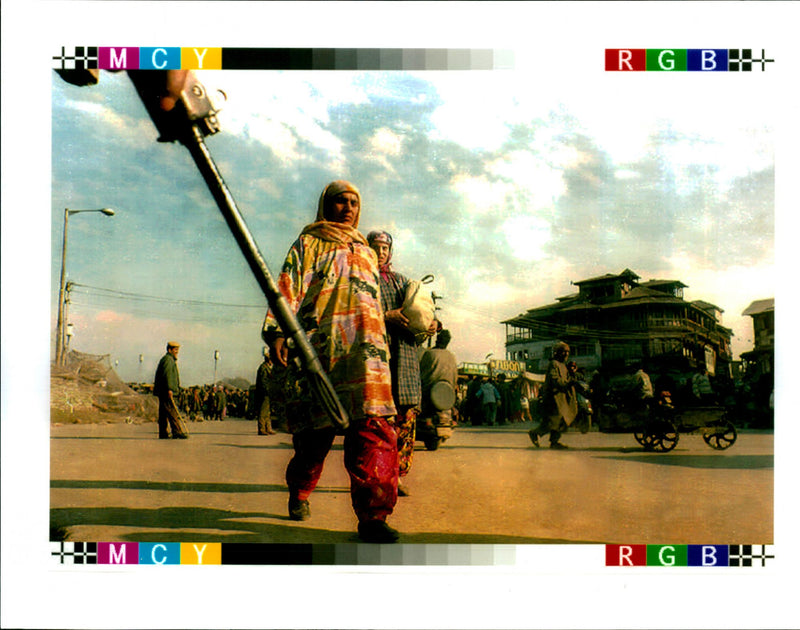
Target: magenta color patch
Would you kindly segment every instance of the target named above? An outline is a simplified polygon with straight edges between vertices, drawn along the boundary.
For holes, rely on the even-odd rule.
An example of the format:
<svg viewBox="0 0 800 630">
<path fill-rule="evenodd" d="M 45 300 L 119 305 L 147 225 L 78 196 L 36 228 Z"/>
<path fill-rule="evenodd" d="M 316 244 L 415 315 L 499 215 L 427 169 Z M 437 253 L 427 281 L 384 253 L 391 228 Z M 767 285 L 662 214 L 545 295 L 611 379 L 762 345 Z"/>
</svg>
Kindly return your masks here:
<svg viewBox="0 0 800 630">
<path fill-rule="evenodd" d="M 139 543 L 131 542 L 97 542 L 97 564 L 117 564 L 121 565 L 132 564 L 138 564 L 138 547 Z"/>
<path fill-rule="evenodd" d="M 99 69 L 112 70 L 120 70 L 139 69 L 139 47 L 99 47 L 98 63 Z"/>
</svg>

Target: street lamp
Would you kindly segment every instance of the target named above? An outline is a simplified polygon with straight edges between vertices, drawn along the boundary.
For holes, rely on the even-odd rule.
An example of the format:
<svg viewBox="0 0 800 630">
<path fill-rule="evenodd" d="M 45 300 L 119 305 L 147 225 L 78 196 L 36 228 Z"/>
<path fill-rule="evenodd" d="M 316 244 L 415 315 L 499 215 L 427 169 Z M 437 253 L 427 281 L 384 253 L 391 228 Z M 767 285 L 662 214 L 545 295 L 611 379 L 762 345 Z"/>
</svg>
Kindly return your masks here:
<svg viewBox="0 0 800 630">
<path fill-rule="evenodd" d="M 66 272 L 65 268 L 67 247 L 68 221 L 69 215 L 74 214 L 88 212 L 100 212 L 107 216 L 112 216 L 115 214 L 114 210 L 109 208 L 89 209 L 73 209 L 65 208 L 64 215 L 64 222 L 61 266 L 58 311 L 57 321 L 55 363 L 58 367 L 65 364 L 65 332 L 64 328 L 65 310 L 65 286 Z"/>
</svg>

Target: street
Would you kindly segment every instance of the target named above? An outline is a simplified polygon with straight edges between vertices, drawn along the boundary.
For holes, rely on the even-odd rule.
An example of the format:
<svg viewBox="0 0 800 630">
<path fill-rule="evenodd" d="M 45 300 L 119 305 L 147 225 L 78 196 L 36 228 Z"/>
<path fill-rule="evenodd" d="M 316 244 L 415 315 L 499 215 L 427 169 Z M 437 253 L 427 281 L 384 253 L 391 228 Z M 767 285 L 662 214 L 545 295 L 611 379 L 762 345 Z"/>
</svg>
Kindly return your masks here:
<svg viewBox="0 0 800 630">
<path fill-rule="evenodd" d="M 773 543 L 773 432 L 745 431 L 728 451 L 710 449 L 699 434 L 681 434 L 676 450 L 666 453 L 646 453 L 630 434 L 566 433 L 563 441 L 571 447 L 565 452 L 534 448 L 527 435 L 528 423 L 496 427 L 457 427 L 452 438 L 432 453 L 418 441 L 407 485 L 412 496 L 400 498 L 389 523 L 401 532 L 400 543 L 469 544 L 615 543 L 758 543 Z M 317 489 L 310 498 L 311 519 L 300 523 L 288 520 L 284 471 L 292 453 L 290 435 L 257 436 L 255 421 L 232 419 L 221 422 L 189 423 L 190 440 L 158 440 L 156 423 L 51 425 L 51 527 L 60 528 L 67 541 L 357 543 L 356 520 L 350 504 L 349 480 L 343 465 L 342 437 L 337 438 Z"/>
</svg>

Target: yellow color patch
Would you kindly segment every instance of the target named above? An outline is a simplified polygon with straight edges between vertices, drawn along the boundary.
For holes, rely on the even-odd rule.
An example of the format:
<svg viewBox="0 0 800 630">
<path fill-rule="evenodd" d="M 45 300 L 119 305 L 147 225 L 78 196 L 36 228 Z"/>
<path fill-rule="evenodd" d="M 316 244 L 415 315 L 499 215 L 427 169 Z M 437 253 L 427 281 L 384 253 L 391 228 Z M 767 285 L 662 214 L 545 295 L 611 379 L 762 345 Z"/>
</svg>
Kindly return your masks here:
<svg viewBox="0 0 800 630">
<path fill-rule="evenodd" d="M 183 565 L 221 565 L 221 543 L 203 543 L 181 543 L 181 555 L 180 563 Z"/>
<path fill-rule="evenodd" d="M 218 70 L 222 68 L 222 48 L 197 47 L 189 48 L 181 48 L 181 69 L 190 70 Z"/>
</svg>

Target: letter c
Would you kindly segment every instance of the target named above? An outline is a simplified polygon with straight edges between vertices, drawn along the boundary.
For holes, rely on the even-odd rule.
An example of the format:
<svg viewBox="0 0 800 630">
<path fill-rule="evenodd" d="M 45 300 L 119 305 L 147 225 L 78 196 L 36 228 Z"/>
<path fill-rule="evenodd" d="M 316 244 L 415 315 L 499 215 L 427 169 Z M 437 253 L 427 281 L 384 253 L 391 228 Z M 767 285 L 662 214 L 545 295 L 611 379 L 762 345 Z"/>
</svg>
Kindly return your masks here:
<svg viewBox="0 0 800 630">
<path fill-rule="evenodd" d="M 160 70 L 165 68 L 167 64 L 167 58 L 166 60 L 167 52 L 164 48 L 158 48 L 153 51 L 152 58 L 152 63 L 155 68 Z M 159 63 L 156 59 L 156 57 L 160 52 L 165 58 L 163 62 Z"/>
<path fill-rule="evenodd" d="M 166 547 L 162 544 L 156 544 L 153 548 L 151 553 L 151 557 L 154 564 L 165 564 L 166 560 Z M 160 560 L 156 558 L 156 549 L 161 549 L 164 553 Z"/>
</svg>

